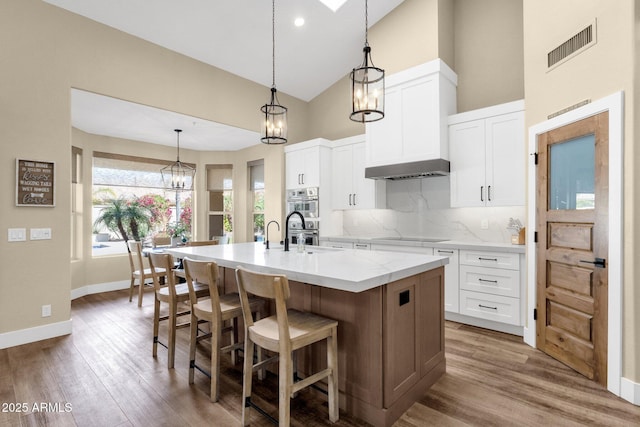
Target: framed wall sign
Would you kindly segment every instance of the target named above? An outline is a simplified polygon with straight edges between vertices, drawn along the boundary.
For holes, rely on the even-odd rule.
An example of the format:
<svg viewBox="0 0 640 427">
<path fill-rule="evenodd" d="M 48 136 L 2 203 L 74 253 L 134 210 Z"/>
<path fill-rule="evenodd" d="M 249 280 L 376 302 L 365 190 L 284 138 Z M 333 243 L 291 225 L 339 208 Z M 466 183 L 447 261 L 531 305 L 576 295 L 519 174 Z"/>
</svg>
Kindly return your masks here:
<svg viewBox="0 0 640 427">
<path fill-rule="evenodd" d="M 55 163 L 32 160 L 16 159 L 16 206 L 55 207 Z"/>
</svg>

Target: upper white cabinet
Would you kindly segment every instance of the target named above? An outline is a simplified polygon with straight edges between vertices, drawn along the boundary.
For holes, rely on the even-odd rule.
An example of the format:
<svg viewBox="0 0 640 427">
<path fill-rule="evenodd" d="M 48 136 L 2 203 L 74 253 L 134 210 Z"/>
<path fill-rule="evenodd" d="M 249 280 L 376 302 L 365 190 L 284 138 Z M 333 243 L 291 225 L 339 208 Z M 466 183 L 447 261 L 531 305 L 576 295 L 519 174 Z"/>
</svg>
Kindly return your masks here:
<svg viewBox="0 0 640 427">
<path fill-rule="evenodd" d="M 524 205 L 525 197 L 525 169 L 526 165 L 524 139 L 524 100 L 454 115 L 449 118 L 449 147 L 450 165 L 451 207 L 508 206 Z"/>
<path fill-rule="evenodd" d="M 286 185 L 286 189 L 292 189 L 312 187 L 324 187 L 326 183 L 330 182 L 328 172 L 326 168 L 330 168 L 331 156 L 329 141 L 321 138 L 286 146 L 285 151 Z M 326 180 L 322 176 L 324 167 L 325 168 Z M 324 192 L 329 190 L 328 186 L 323 188 Z"/>
<path fill-rule="evenodd" d="M 365 179 L 365 135 L 360 135 L 335 141 L 332 150 L 332 187 L 331 191 L 332 203 L 332 208 L 341 210 L 352 209 L 370 209 L 386 207 L 386 182 L 381 180 Z"/>
<path fill-rule="evenodd" d="M 378 166 L 439 158 L 448 159 L 447 117 L 456 112 L 456 94 L 457 76 L 443 61 L 438 59 L 388 76 L 385 83 L 385 117 L 379 121 L 367 123 L 366 128 L 367 147 L 366 166 Z"/>
</svg>

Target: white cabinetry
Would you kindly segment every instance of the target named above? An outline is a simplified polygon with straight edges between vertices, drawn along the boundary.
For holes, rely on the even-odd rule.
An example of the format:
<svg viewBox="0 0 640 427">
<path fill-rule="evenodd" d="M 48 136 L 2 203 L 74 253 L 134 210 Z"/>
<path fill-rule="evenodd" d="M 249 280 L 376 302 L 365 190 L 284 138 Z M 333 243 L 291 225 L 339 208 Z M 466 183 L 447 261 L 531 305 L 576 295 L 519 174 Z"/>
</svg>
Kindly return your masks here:
<svg viewBox="0 0 640 427">
<path fill-rule="evenodd" d="M 353 249 L 353 242 L 331 241 L 321 241 L 319 245 L 319 246 L 335 248 L 344 249 Z"/>
<path fill-rule="evenodd" d="M 443 61 L 438 59 L 388 76 L 385 83 L 385 115 L 384 119 L 366 124 L 367 148 L 366 166 L 377 166 L 439 158 L 448 159 L 447 117 L 456 112 L 456 92 L 457 76 Z"/>
<path fill-rule="evenodd" d="M 330 168 L 330 148 L 329 141 L 324 139 L 320 138 L 287 146 L 285 148 L 286 185 L 286 189 L 292 189 L 312 187 L 322 187 L 323 180 L 322 173 L 327 174 L 327 179 Z M 328 187 L 323 190 L 327 191 Z"/>
<path fill-rule="evenodd" d="M 449 118 L 449 139 L 451 207 L 504 206 L 524 205 L 525 185 L 525 168 L 526 164 L 524 138 L 524 101 L 517 101 L 510 103 L 454 115 Z"/>
<path fill-rule="evenodd" d="M 365 179 L 365 135 L 361 135 L 334 141 L 332 152 L 332 188 L 331 193 L 333 209 L 373 209 L 386 207 L 386 181 L 369 179 Z"/>
<path fill-rule="evenodd" d="M 460 250 L 460 314 L 518 326 L 522 324 L 521 318 L 520 271 L 520 258 L 518 254 L 512 253 L 498 253 Z"/>
<path fill-rule="evenodd" d="M 444 305 L 445 311 L 456 313 L 459 313 L 459 249 L 444 249 L 434 248 L 433 255 L 449 257 L 449 262 L 445 267 L 445 298 Z"/>
<path fill-rule="evenodd" d="M 445 249 L 424 247 L 378 244 L 371 244 L 371 250 L 384 250 L 396 252 L 401 252 L 422 253 L 426 255 L 430 255 L 445 256 L 449 257 L 449 262 L 445 267 L 445 300 L 444 305 L 445 311 L 458 313 L 459 309 L 459 249 Z"/>
</svg>

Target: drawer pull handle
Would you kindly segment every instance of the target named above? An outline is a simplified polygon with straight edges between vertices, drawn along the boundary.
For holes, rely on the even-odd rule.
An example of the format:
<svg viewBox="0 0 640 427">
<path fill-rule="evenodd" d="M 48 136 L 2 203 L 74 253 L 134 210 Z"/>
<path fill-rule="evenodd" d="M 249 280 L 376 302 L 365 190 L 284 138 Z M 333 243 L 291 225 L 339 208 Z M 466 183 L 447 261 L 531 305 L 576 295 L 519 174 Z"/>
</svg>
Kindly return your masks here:
<svg viewBox="0 0 640 427">
<path fill-rule="evenodd" d="M 438 250 L 438 253 L 441 253 L 452 254 L 455 252 L 451 251 L 443 250 Z"/>
<path fill-rule="evenodd" d="M 479 278 L 478 281 L 481 282 L 492 283 L 497 285 L 498 283 L 498 281 L 496 280 L 490 280 Z"/>
<path fill-rule="evenodd" d="M 479 304 L 477 305 L 481 308 L 485 308 L 488 309 L 497 310 L 497 307 L 486 306 L 481 304 Z"/>
<path fill-rule="evenodd" d="M 484 261 L 492 261 L 496 262 L 499 260 L 496 258 L 490 258 L 478 257 L 479 260 Z"/>
</svg>

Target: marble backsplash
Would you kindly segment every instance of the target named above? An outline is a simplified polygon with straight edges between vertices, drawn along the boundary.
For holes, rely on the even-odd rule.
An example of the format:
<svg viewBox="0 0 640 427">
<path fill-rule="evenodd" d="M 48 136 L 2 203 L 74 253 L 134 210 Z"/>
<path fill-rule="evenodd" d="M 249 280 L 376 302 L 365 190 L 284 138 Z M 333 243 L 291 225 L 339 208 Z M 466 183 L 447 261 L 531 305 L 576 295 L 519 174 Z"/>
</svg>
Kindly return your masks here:
<svg viewBox="0 0 640 427">
<path fill-rule="evenodd" d="M 343 234 L 349 236 L 414 236 L 474 242 L 511 243 L 512 230 L 506 228 L 510 218 L 519 219 L 524 225 L 526 212 L 525 206 L 502 207 L 450 208 L 449 177 L 433 177 L 429 178 L 387 182 L 387 209 L 358 210 L 344 211 L 342 220 Z M 484 222 L 489 228 L 483 229 Z"/>
</svg>

